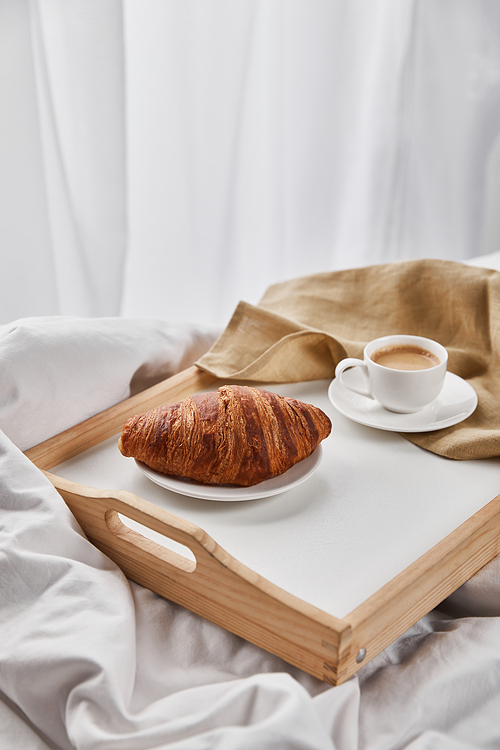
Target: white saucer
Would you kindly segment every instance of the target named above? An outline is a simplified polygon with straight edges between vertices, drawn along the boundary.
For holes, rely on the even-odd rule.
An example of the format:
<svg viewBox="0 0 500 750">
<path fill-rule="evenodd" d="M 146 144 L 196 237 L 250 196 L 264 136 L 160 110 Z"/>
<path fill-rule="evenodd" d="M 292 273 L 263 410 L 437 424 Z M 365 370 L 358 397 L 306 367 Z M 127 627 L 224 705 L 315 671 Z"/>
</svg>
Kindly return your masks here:
<svg viewBox="0 0 500 750">
<path fill-rule="evenodd" d="M 285 473 L 279 476 L 271 478 L 251 487 L 243 487 L 216 485 L 205 485 L 193 481 L 166 475 L 151 469 L 139 461 L 135 460 L 136 465 L 147 478 L 161 487 L 182 495 L 215 501 L 240 501 L 253 500 L 279 494 L 289 490 L 307 480 L 317 468 L 322 456 L 322 446 L 320 445 L 310 456 L 296 464 Z"/>
<path fill-rule="evenodd" d="M 364 425 L 388 431 L 403 432 L 426 432 L 446 428 L 464 420 L 475 411 L 478 401 L 477 394 L 471 385 L 455 374 L 447 371 L 442 392 L 437 399 L 419 411 L 411 414 L 399 414 L 388 411 L 375 401 L 349 390 L 336 378 L 330 384 L 328 394 L 330 401 L 341 414 L 354 421 Z M 350 370 L 345 372 L 344 378 L 357 376 Z"/>
</svg>

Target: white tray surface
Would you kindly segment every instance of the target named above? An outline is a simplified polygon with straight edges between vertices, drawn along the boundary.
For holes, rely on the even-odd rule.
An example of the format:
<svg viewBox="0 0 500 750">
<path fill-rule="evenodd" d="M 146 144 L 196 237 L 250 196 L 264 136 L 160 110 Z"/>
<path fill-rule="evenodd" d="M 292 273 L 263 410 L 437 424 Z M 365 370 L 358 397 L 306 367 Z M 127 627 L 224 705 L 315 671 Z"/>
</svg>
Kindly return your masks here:
<svg viewBox="0 0 500 750">
<path fill-rule="evenodd" d="M 418 448 L 397 433 L 381 431 L 355 423 L 336 412 L 327 397 L 328 380 L 306 383 L 268 386 L 269 390 L 317 405 L 329 415 L 333 425 L 332 434 L 323 444 L 323 460 L 313 476 L 297 488 L 276 496 L 247 502 L 215 502 L 182 496 L 153 484 L 137 468 L 133 459 L 124 458 L 117 449 L 118 435 L 51 470 L 55 474 L 96 488 L 127 490 L 203 528 L 219 545 L 245 565 L 295 596 L 339 618 L 344 617 L 500 493 L 500 459 L 473 461 L 452 461 Z M 167 546 L 176 548 L 175 543 L 167 541 Z"/>
</svg>

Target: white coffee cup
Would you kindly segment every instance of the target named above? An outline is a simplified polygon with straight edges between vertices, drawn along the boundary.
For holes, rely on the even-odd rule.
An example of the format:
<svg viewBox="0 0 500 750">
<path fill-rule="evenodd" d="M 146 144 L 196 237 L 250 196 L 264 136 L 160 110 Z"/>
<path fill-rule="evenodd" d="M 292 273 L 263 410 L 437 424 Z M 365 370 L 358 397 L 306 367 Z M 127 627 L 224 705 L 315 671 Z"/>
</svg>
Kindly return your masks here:
<svg viewBox="0 0 500 750">
<path fill-rule="evenodd" d="M 364 347 L 363 360 L 355 358 L 347 358 L 340 361 L 336 368 L 335 375 L 345 388 L 377 401 L 389 411 L 401 413 L 413 413 L 428 405 L 438 397 L 443 387 L 447 369 L 448 353 L 444 346 L 431 339 L 419 336 L 395 334 L 374 339 Z M 358 368 L 364 375 L 365 387 L 360 387 L 346 376 L 346 371 L 353 367 Z M 411 369 L 416 363 L 420 364 L 419 356 L 425 356 L 429 362 L 425 363 L 425 369 Z M 418 355 L 416 350 L 423 350 L 426 354 Z M 409 353 L 406 359 L 402 357 L 401 352 Z M 392 362 L 389 366 L 381 362 Z M 413 350 L 415 356 L 409 356 Z"/>
</svg>

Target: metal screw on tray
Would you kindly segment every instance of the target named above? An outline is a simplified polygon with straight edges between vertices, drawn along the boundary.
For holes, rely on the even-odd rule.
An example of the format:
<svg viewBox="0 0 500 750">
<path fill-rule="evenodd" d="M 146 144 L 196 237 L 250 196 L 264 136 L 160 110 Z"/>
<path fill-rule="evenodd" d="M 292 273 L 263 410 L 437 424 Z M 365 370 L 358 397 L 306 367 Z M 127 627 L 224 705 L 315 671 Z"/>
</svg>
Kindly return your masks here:
<svg viewBox="0 0 500 750">
<path fill-rule="evenodd" d="M 366 655 L 366 650 L 367 649 L 363 648 L 358 652 L 356 659 L 356 663 L 361 663 L 364 659 Z"/>
</svg>

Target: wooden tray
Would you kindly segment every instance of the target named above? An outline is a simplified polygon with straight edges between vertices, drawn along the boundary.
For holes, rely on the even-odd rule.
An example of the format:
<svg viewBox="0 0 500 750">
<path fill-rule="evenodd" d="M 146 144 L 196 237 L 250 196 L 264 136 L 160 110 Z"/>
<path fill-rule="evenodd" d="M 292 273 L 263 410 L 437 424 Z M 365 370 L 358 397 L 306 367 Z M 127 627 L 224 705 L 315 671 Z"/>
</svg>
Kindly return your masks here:
<svg viewBox="0 0 500 750">
<path fill-rule="evenodd" d="M 62 496 L 91 542 L 116 563 L 128 578 L 173 601 L 278 656 L 332 686 L 345 681 L 500 552 L 500 495 L 488 503 L 345 616 L 336 617 L 286 591 L 244 565 L 223 549 L 199 526 L 129 492 L 94 489 L 48 472 L 52 468 L 119 433 L 127 417 L 163 403 L 174 402 L 194 392 L 219 385 L 212 376 L 193 367 L 137 395 L 26 451 L 26 455 L 44 472 Z M 194 556 L 192 561 L 128 527 L 120 519 L 124 516 L 190 549 Z"/>
</svg>

